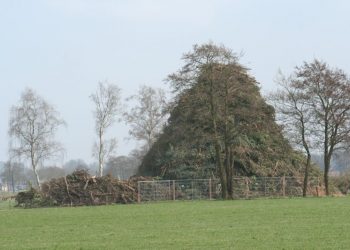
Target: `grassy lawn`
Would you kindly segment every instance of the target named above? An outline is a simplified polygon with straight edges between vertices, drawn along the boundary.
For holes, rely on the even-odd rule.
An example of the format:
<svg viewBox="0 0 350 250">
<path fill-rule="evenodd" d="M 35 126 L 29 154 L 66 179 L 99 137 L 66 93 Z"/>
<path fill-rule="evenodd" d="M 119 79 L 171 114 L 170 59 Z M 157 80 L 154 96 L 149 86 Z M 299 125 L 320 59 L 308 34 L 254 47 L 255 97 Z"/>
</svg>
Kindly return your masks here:
<svg viewBox="0 0 350 250">
<path fill-rule="evenodd" d="M 221 201 L 172 202 L 135 205 L 117 205 L 94 207 L 23 209 L 10 209 L 7 204 L 0 205 L 0 249 L 350 249 L 350 198 L 299 198 L 297 199 L 276 199 Z"/>
</svg>

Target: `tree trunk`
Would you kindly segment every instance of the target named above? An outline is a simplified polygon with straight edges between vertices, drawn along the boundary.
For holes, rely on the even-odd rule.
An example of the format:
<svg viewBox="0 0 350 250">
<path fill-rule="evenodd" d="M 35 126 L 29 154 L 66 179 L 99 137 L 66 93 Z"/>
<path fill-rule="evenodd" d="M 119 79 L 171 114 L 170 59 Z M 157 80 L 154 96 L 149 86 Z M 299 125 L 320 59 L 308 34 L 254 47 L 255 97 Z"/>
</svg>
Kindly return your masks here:
<svg viewBox="0 0 350 250">
<path fill-rule="evenodd" d="M 37 161 L 35 161 L 35 156 L 34 151 L 35 150 L 31 149 L 31 162 L 32 168 L 36 177 L 37 185 L 39 188 L 39 190 L 41 190 L 41 186 L 39 176 L 37 170 Z M 33 146 L 32 147 L 33 149 Z"/>
<path fill-rule="evenodd" d="M 41 190 L 41 186 L 39 177 L 36 166 L 33 166 L 33 170 L 36 177 L 36 181 L 39 188 L 39 190 Z"/>
<path fill-rule="evenodd" d="M 327 155 L 325 155 L 324 158 L 324 176 L 325 192 L 328 197 L 330 195 L 329 188 L 329 180 L 328 176 L 330 167 L 330 157 Z"/>
<path fill-rule="evenodd" d="M 15 185 L 14 176 L 14 172 L 12 168 L 11 172 L 11 176 L 12 188 L 12 192 L 15 192 Z"/>
<path fill-rule="evenodd" d="M 225 171 L 221 157 L 220 143 L 217 141 L 215 143 L 215 148 L 217 161 L 217 165 L 219 172 L 220 179 L 221 185 L 222 197 L 223 199 L 227 199 L 227 180 L 226 171 Z"/>
<path fill-rule="evenodd" d="M 306 197 L 308 184 L 308 178 L 310 166 L 311 160 L 311 155 L 309 152 L 307 155 L 307 160 L 305 168 L 304 180 L 303 189 L 303 197 Z"/>
<path fill-rule="evenodd" d="M 9 163 L 9 167 L 8 169 L 9 171 L 7 180 L 8 184 L 8 191 L 10 191 L 10 184 L 9 186 L 10 179 L 11 177 L 11 182 L 12 192 L 15 192 L 15 188 L 14 179 L 13 167 L 11 163 Z"/>
<path fill-rule="evenodd" d="M 211 80 L 209 81 L 210 89 L 209 95 L 210 99 L 210 105 L 211 123 L 212 121 L 214 139 L 216 155 L 216 164 L 219 171 L 221 186 L 222 193 L 222 197 L 223 199 L 227 199 L 227 179 L 226 172 L 221 156 L 221 149 L 220 142 L 218 134 L 217 123 L 216 102 L 215 102 L 213 81 Z"/>
<path fill-rule="evenodd" d="M 226 81 L 225 87 L 224 108 L 224 122 L 225 130 L 224 134 L 225 150 L 225 167 L 227 182 L 227 194 L 228 194 L 227 198 L 233 199 L 233 195 L 232 178 L 233 178 L 232 173 L 232 152 L 230 142 L 230 135 L 228 117 L 229 116 L 228 111 L 228 86 Z"/>
<path fill-rule="evenodd" d="M 101 127 L 99 130 L 99 151 L 98 155 L 99 161 L 99 176 L 102 177 L 103 175 L 103 145 L 104 147 L 103 142 L 103 132 Z"/>
<path fill-rule="evenodd" d="M 99 176 L 102 177 L 103 175 L 103 165 L 101 161 L 99 164 Z"/>
<path fill-rule="evenodd" d="M 327 196 L 329 196 L 330 193 L 329 192 L 328 178 L 328 174 L 325 170 L 324 174 L 324 178 L 325 190 Z"/>
<path fill-rule="evenodd" d="M 227 181 L 228 197 L 231 199 L 233 199 L 233 174 L 234 160 L 233 156 L 232 147 L 230 147 L 229 150 L 229 156 L 227 168 Z"/>
<path fill-rule="evenodd" d="M 328 197 L 330 195 L 329 188 L 329 180 L 328 176 L 330 168 L 330 164 L 333 151 L 334 143 L 332 139 L 332 135 L 330 138 L 329 135 L 330 133 L 331 135 L 333 134 L 329 132 L 329 121 L 330 120 L 326 119 L 324 120 L 325 124 L 324 133 L 324 178 L 325 192 Z M 325 117 L 328 118 L 328 112 L 326 112 Z"/>
</svg>

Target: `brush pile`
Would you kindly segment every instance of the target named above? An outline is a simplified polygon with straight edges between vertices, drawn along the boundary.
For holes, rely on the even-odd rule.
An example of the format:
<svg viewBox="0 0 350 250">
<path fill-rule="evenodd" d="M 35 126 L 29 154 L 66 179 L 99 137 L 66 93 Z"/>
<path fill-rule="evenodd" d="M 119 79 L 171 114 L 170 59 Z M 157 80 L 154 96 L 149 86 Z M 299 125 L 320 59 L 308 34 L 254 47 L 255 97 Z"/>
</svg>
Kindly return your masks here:
<svg viewBox="0 0 350 250">
<path fill-rule="evenodd" d="M 17 206 L 26 207 L 60 206 L 101 205 L 115 203 L 120 203 L 125 204 L 137 202 L 137 182 L 143 180 L 149 180 L 149 178 L 141 177 L 133 177 L 126 181 L 119 180 L 109 175 L 101 177 L 92 176 L 85 170 L 77 170 L 71 174 L 57 179 L 53 179 L 47 182 L 42 183 L 40 191 L 32 188 L 31 190 L 19 193 L 16 198 Z"/>
</svg>

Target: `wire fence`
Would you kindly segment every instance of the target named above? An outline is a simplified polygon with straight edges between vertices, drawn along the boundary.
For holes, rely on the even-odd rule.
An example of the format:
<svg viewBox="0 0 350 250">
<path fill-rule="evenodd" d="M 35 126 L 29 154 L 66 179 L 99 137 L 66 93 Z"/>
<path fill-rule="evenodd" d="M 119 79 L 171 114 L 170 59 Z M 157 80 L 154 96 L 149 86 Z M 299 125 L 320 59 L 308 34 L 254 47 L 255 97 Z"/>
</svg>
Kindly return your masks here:
<svg viewBox="0 0 350 250">
<path fill-rule="evenodd" d="M 138 181 L 138 202 L 176 200 L 182 200 L 221 199 L 221 185 L 219 179 L 190 179 L 186 180 L 168 180 L 146 181 Z M 247 199 L 263 197 L 295 197 L 302 196 L 303 192 L 303 179 L 294 177 L 281 177 L 233 177 L 233 199 Z M 319 178 L 311 178 L 308 183 L 307 195 L 312 196 L 319 196 L 320 186 L 321 184 Z"/>
<path fill-rule="evenodd" d="M 185 180 L 165 180 L 143 181 L 138 181 L 138 202 L 158 201 L 177 200 L 202 200 L 221 199 L 221 185 L 219 179 L 187 179 Z M 248 199 L 264 197 L 300 197 L 303 193 L 303 178 L 287 177 L 233 177 L 233 199 Z M 308 183 L 307 192 L 307 196 L 319 196 L 323 194 L 322 184 L 319 178 L 310 178 Z M 0 192 L 0 210 L 10 208 L 15 205 L 15 193 L 7 192 Z"/>
</svg>

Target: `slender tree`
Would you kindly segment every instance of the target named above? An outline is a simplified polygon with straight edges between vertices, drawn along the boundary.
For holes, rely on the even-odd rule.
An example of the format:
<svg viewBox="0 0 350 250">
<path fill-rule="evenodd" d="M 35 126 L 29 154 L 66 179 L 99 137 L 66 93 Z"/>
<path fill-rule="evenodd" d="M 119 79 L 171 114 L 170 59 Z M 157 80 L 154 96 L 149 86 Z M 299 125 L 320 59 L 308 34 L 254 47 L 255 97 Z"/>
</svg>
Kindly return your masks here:
<svg viewBox="0 0 350 250">
<path fill-rule="evenodd" d="M 314 140 L 313 123 L 309 99 L 297 86 L 298 85 L 294 76 L 286 78 L 281 74 L 278 80 L 278 82 L 280 89 L 268 97 L 274 104 L 277 115 L 277 119 L 282 125 L 285 133 L 293 144 L 298 148 L 302 148 L 306 155 L 305 169 L 304 173 L 303 194 L 304 198 L 306 196 L 311 160 L 311 150 L 312 146 L 311 142 Z"/>
<path fill-rule="evenodd" d="M 331 166 L 331 160 L 334 153 L 340 149 L 348 147 L 350 140 L 350 81 L 347 75 L 341 70 L 336 68 L 332 69 L 326 63 L 315 59 L 310 63 L 305 62 L 301 67 L 297 67 L 293 75 L 293 88 L 302 94 L 304 101 L 303 105 L 308 105 L 304 108 L 311 120 L 309 131 L 314 132 L 313 141 L 318 149 L 323 151 L 324 173 L 324 180 L 326 195 L 330 195 L 329 188 L 329 173 Z"/>
<path fill-rule="evenodd" d="M 93 113 L 95 118 L 95 125 L 96 133 L 98 137 L 98 141 L 94 144 L 93 151 L 93 155 L 98 159 L 99 169 L 99 176 L 103 176 L 103 170 L 105 161 L 111 153 L 113 153 L 115 149 L 118 141 L 114 138 L 107 140 L 105 137 L 106 130 L 115 122 L 117 116 L 120 112 L 121 105 L 120 102 L 120 89 L 115 85 L 99 82 L 97 92 L 89 96 L 95 105 L 95 109 Z"/>
<path fill-rule="evenodd" d="M 324 179 L 326 195 L 330 195 L 329 188 L 329 179 L 328 177 L 331 166 L 331 160 L 334 152 L 344 147 L 349 143 L 350 131 L 350 82 L 348 76 L 341 70 L 336 68 L 332 69 L 325 63 L 315 59 L 313 62 L 304 64 L 296 69 L 296 73 L 298 80 L 298 86 L 309 98 L 311 103 L 310 108 L 312 109 L 315 122 L 315 130 L 319 133 L 318 140 L 319 147 L 323 149 L 324 159 Z"/>
<path fill-rule="evenodd" d="M 129 134 L 137 140 L 144 141 L 145 143 L 145 151 L 148 151 L 152 145 L 156 140 L 164 125 L 166 121 L 168 114 L 166 110 L 167 108 L 167 101 L 166 96 L 164 90 L 157 88 L 153 88 L 145 85 L 140 87 L 137 94 L 130 97 L 127 100 L 136 104 L 128 110 L 128 111 L 124 113 L 124 119 L 130 126 Z"/>
<path fill-rule="evenodd" d="M 22 95 L 19 103 L 11 108 L 9 124 L 10 148 L 10 152 L 11 158 L 18 157 L 23 157 L 29 160 L 36 177 L 37 184 L 40 189 L 40 181 L 38 173 L 38 166 L 48 159 L 58 156 L 62 153 L 63 149 L 62 145 L 54 139 L 55 134 L 59 127 L 65 123 L 59 116 L 59 113 L 49 104 L 44 99 L 38 95 L 31 89 L 27 89 Z"/>
</svg>

